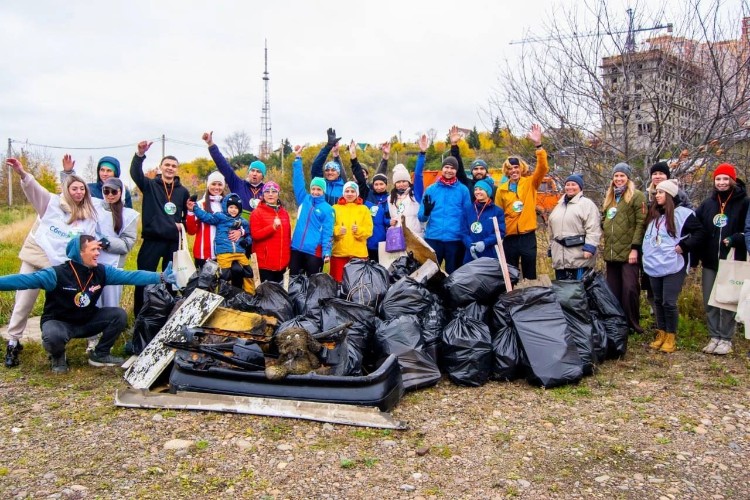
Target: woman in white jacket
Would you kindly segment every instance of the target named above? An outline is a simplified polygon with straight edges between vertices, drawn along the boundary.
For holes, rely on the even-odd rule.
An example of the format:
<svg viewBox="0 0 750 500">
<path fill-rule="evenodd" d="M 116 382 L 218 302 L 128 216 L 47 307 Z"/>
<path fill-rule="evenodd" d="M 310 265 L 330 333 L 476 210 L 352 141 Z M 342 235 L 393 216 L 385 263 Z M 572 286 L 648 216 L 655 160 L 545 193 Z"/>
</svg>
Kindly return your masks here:
<svg viewBox="0 0 750 500">
<path fill-rule="evenodd" d="M 565 194 L 560 200 L 549 216 L 550 238 L 550 249 L 553 267 L 555 269 L 556 279 L 581 280 L 586 271 L 595 266 L 595 256 L 601 236 L 600 214 L 597 206 L 589 199 L 583 196 L 583 189 L 584 183 L 582 177 L 576 173 L 566 179 L 564 188 Z"/>
<path fill-rule="evenodd" d="M 394 187 L 389 198 L 389 211 L 391 219 L 390 226 L 401 226 L 401 217 L 405 218 L 406 227 L 420 237 L 424 237 L 424 228 L 418 217 L 419 208 L 424 191 L 423 168 L 426 157 L 426 150 L 429 145 L 428 137 L 423 134 L 418 141 L 420 152 L 418 156 L 414 173 L 414 183 L 412 184 L 410 176 L 404 164 L 397 164 L 394 168 L 392 176 L 392 183 Z"/>
<path fill-rule="evenodd" d="M 61 264 L 68 260 L 65 249 L 72 236 L 83 234 L 95 235 L 97 214 L 86 181 L 75 175 L 68 176 L 63 183 L 61 195 L 53 195 L 38 183 L 33 176 L 27 173 L 18 159 L 10 158 L 6 162 L 20 177 L 22 190 L 37 212 L 38 218 L 28 235 L 19 254 L 21 262 L 20 274 L 28 274 L 49 267 Z M 19 355 L 22 348 L 20 340 L 25 329 L 28 318 L 38 296 L 39 289 L 16 291 L 14 308 L 8 326 L 9 339 L 5 357 L 5 366 L 9 368 L 19 364 Z M 69 154 L 63 157 L 63 166 L 72 165 L 73 161 Z"/>
</svg>

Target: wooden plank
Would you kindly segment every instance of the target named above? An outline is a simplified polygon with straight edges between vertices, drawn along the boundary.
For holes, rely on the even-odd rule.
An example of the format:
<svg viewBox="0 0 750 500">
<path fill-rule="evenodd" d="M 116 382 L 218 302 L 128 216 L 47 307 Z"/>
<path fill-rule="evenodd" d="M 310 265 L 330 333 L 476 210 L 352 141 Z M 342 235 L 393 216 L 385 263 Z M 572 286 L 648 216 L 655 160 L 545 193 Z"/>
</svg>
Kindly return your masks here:
<svg viewBox="0 0 750 500">
<path fill-rule="evenodd" d="M 512 288 L 507 262 L 504 250 L 502 237 L 499 228 L 498 222 L 496 217 L 492 217 L 497 242 L 496 249 L 504 280 L 506 291 L 506 293 L 510 292 Z"/>
<path fill-rule="evenodd" d="M 267 325 L 276 326 L 278 321 L 275 317 L 220 307 L 218 307 L 207 319 L 202 326 L 209 328 L 215 328 L 223 330 L 240 332 L 257 331 L 263 331 Z"/>
<path fill-rule="evenodd" d="M 257 255 L 256 253 L 252 253 L 250 259 L 250 265 L 252 269 L 253 273 L 253 277 L 254 283 L 256 289 L 261 284 L 261 280 L 260 275 L 258 264 Z"/>
<path fill-rule="evenodd" d="M 169 318 L 164 326 L 125 373 L 124 378 L 131 386 L 137 389 L 148 389 L 173 360 L 175 354 L 174 350 L 163 345 L 163 341 L 186 341 L 181 332 L 184 327 L 199 326 L 205 321 L 224 300 L 220 295 L 210 293 L 200 289 L 196 289 Z"/>
<path fill-rule="evenodd" d="M 394 419 L 390 413 L 382 412 L 377 408 L 341 404 L 228 395 L 185 391 L 175 394 L 150 392 L 145 390 L 117 389 L 115 396 L 115 406 L 135 408 L 153 408 L 212 411 L 301 419 L 357 426 L 403 430 L 408 427 L 402 422 Z"/>
<path fill-rule="evenodd" d="M 426 283 L 431 277 L 440 272 L 440 268 L 431 260 L 427 260 L 422 266 L 408 276 L 421 283 Z"/>
</svg>

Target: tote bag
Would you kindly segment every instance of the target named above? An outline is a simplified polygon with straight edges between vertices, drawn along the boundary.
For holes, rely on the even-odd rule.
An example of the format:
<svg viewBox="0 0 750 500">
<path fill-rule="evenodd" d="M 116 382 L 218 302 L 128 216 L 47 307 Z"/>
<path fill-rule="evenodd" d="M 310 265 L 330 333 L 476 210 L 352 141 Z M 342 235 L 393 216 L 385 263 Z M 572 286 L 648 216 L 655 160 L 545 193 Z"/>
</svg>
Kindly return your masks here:
<svg viewBox="0 0 750 500">
<path fill-rule="evenodd" d="M 385 248 L 386 252 L 400 252 L 406 250 L 406 246 L 405 237 L 403 232 L 403 228 L 399 226 L 396 226 L 387 228 L 386 237 L 386 243 Z"/>
<path fill-rule="evenodd" d="M 712 306 L 736 312 L 741 290 L 745 280 L 750 279 L 750 262 L 744 261 L 735 261 L 734 258 L 735 249 L 733 247 L 729 252 L 726 259 L 720 259 L 716 278 L 711 293 L 708 304 Z"/>
<path fill-rule="evenodd" d="M 188 248 L 187 235 L 184 227 L 180 224 L 180 232 L 181 236 L 179 240 L 179 249 L 173 253 L 173 268 L 176 278 L 176 287 L 180 289 L 184 288 L 187 284 L 191 276 L 197 271 L 191 254 Z"/>
</svg>

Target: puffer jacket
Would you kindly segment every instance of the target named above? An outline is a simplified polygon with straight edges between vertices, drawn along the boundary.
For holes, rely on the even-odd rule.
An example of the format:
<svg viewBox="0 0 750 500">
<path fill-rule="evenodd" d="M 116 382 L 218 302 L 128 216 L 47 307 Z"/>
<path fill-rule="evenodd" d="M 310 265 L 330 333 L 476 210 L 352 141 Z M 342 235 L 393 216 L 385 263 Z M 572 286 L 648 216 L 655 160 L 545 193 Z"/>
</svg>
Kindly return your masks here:
<svg viewBox="0 0 750 500">
<path fill-rule="evenodd" d="M 580 191 L 566 203 L 564 195 L 560 200 L 549 216 L 550 240 L 550 246 L 553 268 L 558 270 L 563 269 L 594 268 L 595 263 L 595 254 L 599 245 L 601 235 L 600 216 L 598 207 Z M 562 238 L 580 235 L 585 235 L 585 242 L 582 246 L 565 247 L 559 242 Z M 586 259 L 583 255 L 584 251 L 591 253 L 593 257 Z"/>
<path fill-rule="evenodd" d="M 492 202 L 492 200 L 488 200 L 486 205 L 475 201 L 467 212 L 464 213 L 464 226 L 468 228 L 468 232 L 463 235 L 463 242 L 466 249 L 464 263 L 470 262 L 473 258 L 470 252 L 470 248 L 472 244 L 480 241 L 484 242 L 485 248 L 483 252 L 477 252 L 477 258 L 484 257 L 498 258 L 495 246 L 497 243 L 497 239 L 492 218 L 496 217 L 502 238 L 505 236 L 505 226 L 503 210 Z M 474 231 L 480 227 L 472 225 L 478 222 L 482 226 L 479 232 Z"/>
<path fill-rule="evenodd" d="M 428 218 L 424 214 L 424 204 L 419 205 L 419 221 L 427 223 L 424 236 L 427 239 L 432 239 L 445 242 L 456 241 L 462 241 L 464 234 L 469 230 L 464 224 L 463 214 L 472 209 L 470 194 L 465 185 L 458 180 L 449 185 L 442 182 L 438 179 L 435 183 L 428 187 L 423 197 L 429 196 L 434 203 L 434 207 Z"/>
<path fill-rule="evenodd" d="M 293 164 L 293 188 L 298 208 L 298 214 L 292 238 L 292 249 L 308 254 L 320 257 L 330 257 L 332 250 L 334 215 L 333 208 L 326 201 L 324 196 L 314 197 L 306 191 L 302 160 L 298 157 Z"/>
<path fill-rule="evenodd" d="M 629 202 L 625 200 L 624 194 L 615 205 L 604 209 L 602 215 L 602 223 L 604 243 L 602 256 L 606 262 L 628 262 L 629 252 L 634 249 L 640 252 L 645 228 L 645 220 L 647 212 L 646 198 L 643 192 L 635 190 Z"/>
<path fill-rule="evenodd" d="M 333 255 L 337 257 L 357 257 L 368 258 L 367 240 L 373 233 L 373 221 L 369 209 L 365 206 L 360 198 L 350 204 L 342 197 L 334 207 L 335 217 Z M 359 227 L 356 234 L 351 230 L 354 223 Z M 346 228 L 346 233 L 341 234 L 341 227 Z"/>
<path fill-rule="evenodd" d="M 241 228 L 245 234 L 244 239 L 249 243 L 249 225 L 247 220 L 243 218 L 241 212 L 235 217 L 230 216 L 227 211 L 227 200 L 232 196 L 240 199 L 238 194 L 231 193 L 222 200 L 222 213 L 210 213 L 205 211 L 197 204 L 194 206 L 193 211 L 196 217 L 202 222 L 216 226 L 214 242 L 214 249 L 217 256 L 222 254 L 237 253 L 244 253 L 245 249 L 240 243 L 243 238 L 235 242 L 229 239 L 229 231 Z"/>
<path fill-rule="evenodd" d="M 274 271 L 285 270 L 289 263 L 290 255 L 291 228 L 289 215 L 284 207 L 280 206 L 276 209 L 262 201 L 250 215 L 250 227 L 253 244 L 253 250 L 257 256 L 259 269 Z M 274 228 L 273 224 L 277 215 L 281 223 L 280 227 Z"/>
<path fill-rule="evenodd" d="M 717 215 L 722 213 L 717 191 L 713 191 L 712 195 L 703 201 L 696 211 L 696 216 L 703 227 L 705 234 L 703 243 L 698 247 L 697 256 L 702 263 L 703 267 L 713 270 L 718 270 L 719 259 L 725 259 L 731 248 L 735 248 L 735 260 L 747 261 L 747 255 L 745 226 L 750 200 L 747 195 L 744 182 L 738 179 L 730 198 L 727 201 L 727 195 L 721 196 L 726 203 L 723 212 L 727 217 L 726 224 L 721 227 L 717 226 Z M 730 245 L 726 246 L 722 242 L 726 238 L 730 238 Z"/>
<path fill-rule="evenodd" d="M 505 182 L 498 186 L 494 202 L 504 211 L 506 219 L 506 231 L 509 236 L 528 233 L 537 229 L 537 217 L 536 213 L 537 193 L 542 181 L 549 170 L 546 151 L 540 148 L 536 150 L 537 164 L 532 176 L 521 177 L 518 182 L 516 192 L 511 191 L 509 187 L 510 181 Z"/>
</svg>

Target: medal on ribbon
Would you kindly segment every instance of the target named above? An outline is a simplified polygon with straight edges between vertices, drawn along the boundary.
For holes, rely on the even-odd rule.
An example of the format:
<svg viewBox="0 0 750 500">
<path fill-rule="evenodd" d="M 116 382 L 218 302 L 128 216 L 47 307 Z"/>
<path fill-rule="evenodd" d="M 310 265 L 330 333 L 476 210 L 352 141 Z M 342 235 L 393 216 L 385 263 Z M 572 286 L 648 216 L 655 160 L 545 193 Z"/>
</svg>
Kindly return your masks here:
<svg viewBox="0 0 750 500">
<path fill-rule="evenodd" d="M 254 210 L 259 205 L 260 201 L 260 200 L 254 198 L 250 200 L 249 205 L 250 203 L 251 210 Z"/>
<path fill-rule="evenodd" d="M 172 202 L 170 201 L 164 204 L 164 212 L 169 215 L 175 215 L 177 211 L 177 206 Z"/>
<path fill-rule="evenodd" d="M 371 207 L 370 208 L 370 212 L 372 217 L 376 217 L 379 210 L 379 206 L 375 205 Z"/>
<path fill-rule="evenodd" d="M 520 213 L 523 209 L 523 204 L 524 203 L 519 200 L 513 202 L 511 207 L 514 213 Z"/>
<path fill-rule="evenodd" d="M 398 204 L 397 208 L 397 212 L 399 215 L 403 214 L 405 210 L 405 206 L 403 202 L 402 202 Z"/>
<path fill-rule="evenodd" d="M 617 212 L 617 208 L 615 207 L 611 207 L 607 210 L 606 215 L 607 219 L 611 220 L 612 219 L 616 216 Z"/>
<path fill-rule="evenodd" d="M 721 213 L 716 215 L 713 218 L 713 223 L 715 227 L 721 228 L 725 227 L 728 223 L 728 216 L 725 214 Z"/>
<path fill-rule="evenodd" d="M 470 228 L 472 232 L 472 233 L 477 234 L 481 233 L 483 228 L 482 223 L 477 221 L 471 224 Z"/>
<path fill-rule="evenodd" d="M 83 292 L 78 292 L 74 297 L 74 302 L 76 306 L 80 308 L 84 308 L 88 306 L 91 302 L 91 300 L 87 293 Z"/>
</svg>

